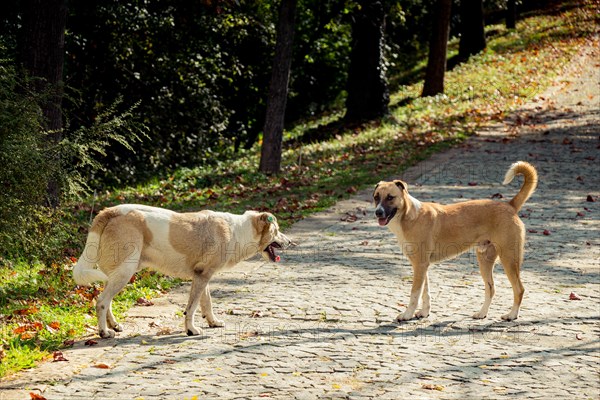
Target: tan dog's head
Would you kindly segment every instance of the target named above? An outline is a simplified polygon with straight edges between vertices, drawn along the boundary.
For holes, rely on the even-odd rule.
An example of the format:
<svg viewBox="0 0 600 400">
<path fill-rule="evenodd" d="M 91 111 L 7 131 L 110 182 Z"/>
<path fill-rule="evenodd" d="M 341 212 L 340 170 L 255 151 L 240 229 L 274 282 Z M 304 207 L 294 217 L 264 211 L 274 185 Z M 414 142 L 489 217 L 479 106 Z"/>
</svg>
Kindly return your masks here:
<svg viewBox="0 0 600 400">
<path fill-rule="evenodd" d="M 373 196 L 376 208 L 375 213 L 380 226 L 386 226 L 394 217 L 404 215 L 407 206 L 406 202 L 407 184 L 400 180 L 395 180 L 391 182 L 382 181 L 377 184 L 374 191 Z"/>
<path fill-rule="evenodd" d="M 283 249 L 289 247 L 292 242 L 287 236 L 280 232 L 278 223 L 274 215 L 264 212 L 262 213 L 257 213 L 253 216 L 254 220 L 254 226 L 260 237 L 259 242 L 259 249 L 264 259 L 274 262 L 278 262 L 281 258 L 276 254 L 275 249 Z"/>
</svg>

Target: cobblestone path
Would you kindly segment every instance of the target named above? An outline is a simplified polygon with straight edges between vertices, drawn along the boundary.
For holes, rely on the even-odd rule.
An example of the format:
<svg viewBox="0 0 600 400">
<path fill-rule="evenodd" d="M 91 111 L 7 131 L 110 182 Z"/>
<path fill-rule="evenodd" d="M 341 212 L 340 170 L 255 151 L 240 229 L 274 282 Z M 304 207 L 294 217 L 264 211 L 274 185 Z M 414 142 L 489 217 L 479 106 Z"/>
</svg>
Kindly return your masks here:
<svg viewBox="0 0 600 400">
<path fill-rule="evenodd" d="M 541 185 L 520 213 L 529 231 L 522 276 L 526 290 L 519 320 L 504 323 L 500 318 L 512 305 L 512 291 L 500 265 L 495 268 L 497 292 L 486 320 L 473 320 L 470 316 L 480 308 L 485 293 L 473 252 L 430 268 L 432 312 L 428 318 L 399 324 L 393 320 L 408 302 L 412 271 L 391 233 L 376 224 L 369 189 L 329 210 L 302 221 L 287 233 L 300 245 L 284 255 L 282 264 L 250 262 L 218 276 L 211 284 L 216 311 L 226 322 L 226 328 L 205 329 L 202 338 L 187 338 L 182 329 L 182 312 L 189 288 L 189 283 L 156 301 L 154 307 L 133 307 L 121 335 L 91 347 L 80 342 L 63 353 L 70 362 L 46 363 L 0 383 L 0 399 L 28 399 L 30 391 L 51 399 L 145 399 L 240 398 L 315 399 L 319 398 L 380 399 L 422 398 L 427 399 L 537 398 L 600 399 L 600 234 L 600 150 L 600 70 L 589 53 L 559 84 L 514 114 L 512 119 L 484 131 L 461 146 L 422 162 L 402 174 L 413 196 L 421 200 L 446 203 L 501 194 L 505 200 L 513 197 L 520 185 L 501 186 L 500 182 L 512 161 L 527 160 L 538 168 Z M 572 292 L 582 300 L 569 300 Z"/>
</svg>

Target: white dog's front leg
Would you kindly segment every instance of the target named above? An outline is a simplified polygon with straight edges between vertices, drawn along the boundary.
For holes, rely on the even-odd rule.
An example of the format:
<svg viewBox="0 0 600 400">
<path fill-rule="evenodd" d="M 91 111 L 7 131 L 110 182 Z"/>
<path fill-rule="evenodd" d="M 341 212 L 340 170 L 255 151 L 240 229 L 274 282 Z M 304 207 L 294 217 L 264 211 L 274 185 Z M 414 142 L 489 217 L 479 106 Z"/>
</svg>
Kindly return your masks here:
<svg viewBox="0 0 600 400">
<path fill-rule="evenodd" d="M 209 278 L 203 275 L 203 271 L 195 271 L 192 282 L 190 294 L 187 306 L 185 312 L 185 330 L 188 336 L 200 335 L 202 331 L 195 327 L 194 320 L 195 314 L 202 294 L 207 287 Z"/>
<path fill-rule="evenodd" d="M 213 312 L 212 305 L 212 301 L 211 299 L 209 285 L 207 284 L 204 290 L 201 295 L 200 302 L 201 310 L 203 315 L 207 320 L 208 325 L 211 327 L 223 327 L 225 322 L 215 317 Z"/>
<path fill-rule="evenodd" d="M 428 264 L 422 264 L 417 266 L 413 265 L 413 280 L 409 304 L 405 312 L 397 317 L 397 321 L 403 321 L 412 319 L 415 314 L 415 311 L 418 305 L 419 297 L 420 299 L 423 289 L 424 285 L 427 279 L 427 274 Z M 429 303 L 423 306 L 427 308 L 427 315 L 429 312 Z M 427 294 L 427 300 L 429 300 L 429 294 Z"/>
</svg>

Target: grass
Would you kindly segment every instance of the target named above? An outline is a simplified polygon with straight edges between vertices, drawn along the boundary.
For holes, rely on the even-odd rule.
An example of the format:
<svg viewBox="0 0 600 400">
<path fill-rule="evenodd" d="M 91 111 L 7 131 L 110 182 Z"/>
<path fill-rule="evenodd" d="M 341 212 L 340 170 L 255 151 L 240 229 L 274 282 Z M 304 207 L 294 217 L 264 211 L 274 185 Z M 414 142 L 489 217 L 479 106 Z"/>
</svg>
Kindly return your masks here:
<svg viewBox="0 0 600 400">
<path fill-rule="evenodd" d="M 434 153 L 464 140 L 484 124 L 501 120 L 509 113 L 544 90 L 562 71 L 572 57 L 595 33 L 599 20 L 597 6 L 586 4 L 566 11 L 554 10 L 553 15 L 536 15 L 520 21 L 517 30 L 509 31 L 499 25 L 486 27 L 494 35 L 488 38 L 488 47 L 485 52 L 454 68 L 446 74 L 446 94 L 428 98 L 419 98 L 423 82 L 401 86 L 391 95 L 390 116 L 384 120 L 349 128 L 336 124 L 339 114 L 331 114 L 296 126 L 285 134 L 282 174 L 275 176 L 265 176 L 257 172 L 260 151 L 258 146 L 236 159 L 208 168 L 182 169 L 169 176 L 144 185 L 116 190 L 72 207 L 67 212 L 73 216 L 74 229 L 80 229 L 82 247 L 90 215 L 106 206 L 131 202 L 162 206 L 177 210 L 195 210 L 207 208 L 237 212 L 249 209 L 268 210 L 276 214 L 282 227 L 287 227 L 310 214 L 324 209 L 385 177 L 398 176 L 406 168 Z M 0 268 L 0 377 L 34 365 L 40 360 L 51 357 L 52 352 L 67 346 L 71 340 L 96 331 L 94 302 L 101 288 L 82 288 L 75 286 L 71 279 L 72 260 L 47 266 L 18 262 Z M 143 271 L 115 300 L 115 312 L 119 316 L 141 297 L 150 298 L 161 294 L 180 281 Z M 329 140 L 300 145 L 297 139 L 314 129 L 324 130 L 334 138 Z M 450 42 L 449 56 L 456 54 L 457 44 Z"/>
</svg>

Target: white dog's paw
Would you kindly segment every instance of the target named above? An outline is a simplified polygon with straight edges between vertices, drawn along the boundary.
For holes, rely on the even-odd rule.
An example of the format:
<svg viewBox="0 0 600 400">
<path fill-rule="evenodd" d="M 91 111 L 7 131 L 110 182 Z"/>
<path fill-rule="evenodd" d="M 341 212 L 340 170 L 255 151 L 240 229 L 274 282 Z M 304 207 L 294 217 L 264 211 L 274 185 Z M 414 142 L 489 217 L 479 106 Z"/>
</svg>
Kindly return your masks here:
<svg viewBox="0 0 600 400">
<path fill-rule="evenodd" d="M 197 336 L 202 334 L 202 331 L 198 329 L 194 326 L 189 326 L 191 327 L 187 327 L 186 332 L 188 336 Z"/>
<path fill-rule="evenodd" d="M 415 317 L 420 319 L 422 318 L 426 318 L 428 317 L 430 313 L 429 310 L 421 310 L 415 313 Z"/>
<path fill-rule="evenodd" d="M 400 314 L 396 317 L 396 321 L 405 321 L 409 320 L 413 318 L 414 312 L 410 312 L 406 311 L 404 313 Z"/>
<path fill-rule="evenodd" d="M 225 322 L 222 320 L 216 318 L 210 319 L 207 318 L 207 320 L 209 327 L 214 328 L 219 327 L 223 327 L 225 326 Z"/>
<path fill-rule="evenodd" d="M 113 338 L 115 337 L 115 333 L 113 330 L 109 329 L 105 329 L 103 330 L 99 330 L 99 336 L 102 338 L 108 339 L 109 338 Z"/>
<path fill-rule="evenodd" d="M 487 317 L 487 312 L 480 311 L 472 315 L 472 318 L 475 319 L 483 319 Z"/>
</svg>

